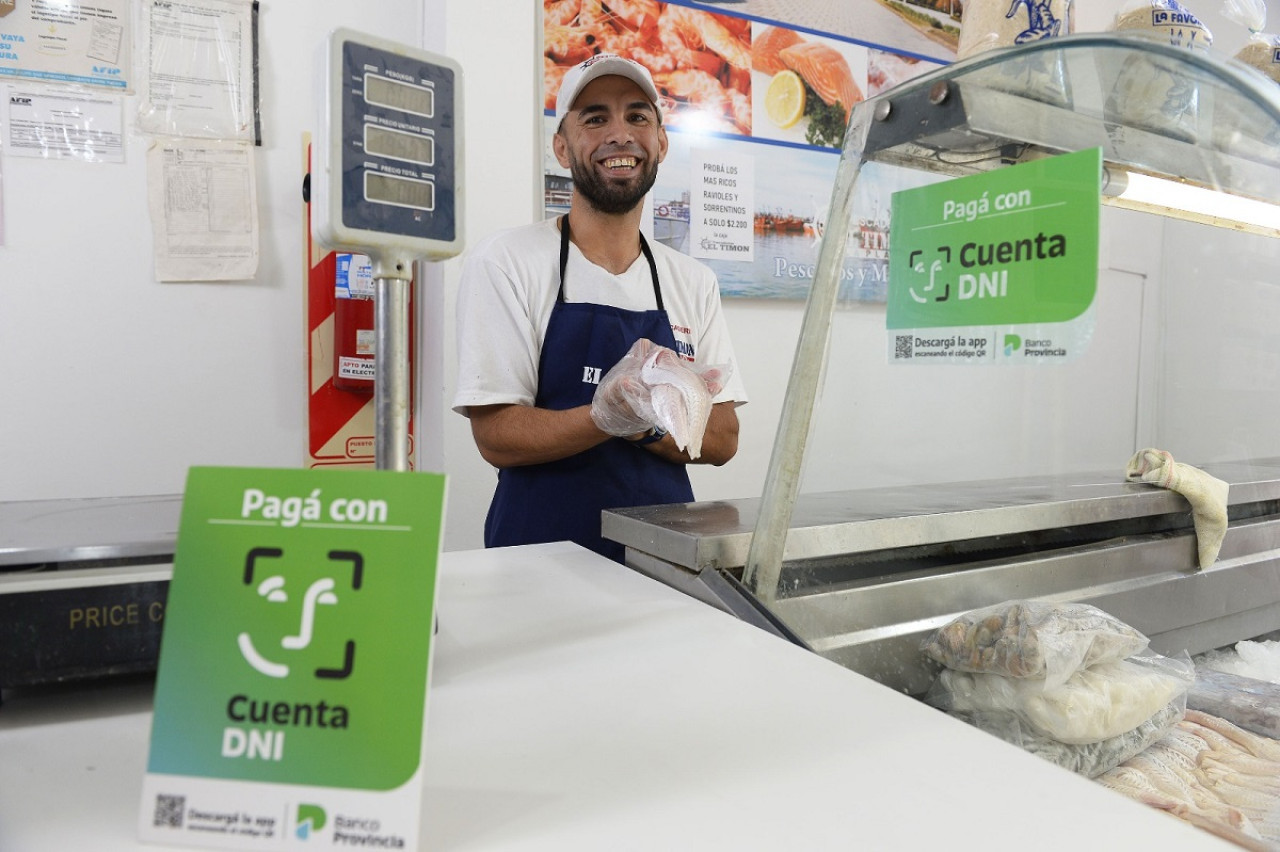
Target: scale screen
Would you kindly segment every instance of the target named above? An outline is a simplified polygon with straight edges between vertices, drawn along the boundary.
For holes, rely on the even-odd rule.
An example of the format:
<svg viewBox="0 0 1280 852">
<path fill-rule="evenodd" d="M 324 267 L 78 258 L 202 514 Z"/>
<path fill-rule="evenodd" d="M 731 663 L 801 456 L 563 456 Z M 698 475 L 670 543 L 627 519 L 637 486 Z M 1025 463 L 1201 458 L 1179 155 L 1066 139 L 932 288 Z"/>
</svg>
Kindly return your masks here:
<svg viewBox="0 0 1280 852">
<path fill-rule="evenodd" d="M 430 211 L 434 209 L 435 201 L 434 184 L 428 181 L 419 181 L 371 173 L 366 175 L 364 198 L 373 202 L 414 208 L 420 210 Z"/>
<path fill-rule="evenodd" d="M 368 103 L 428 118 L 434 117 L 434 88 L 427 86 L 414 85 L 384 78 L 376 74 L 367 74 L 365 80 L 364 100 Z"/>
<path fill-rule="evenodd" d="M 434 165 L 435 149 L 434 138 L 422 136 L 366 125 L 365 129 L 364 148 L 369 154 L 430 166 Z"/>
<path fill-rule="evenodd" d="M 326 48 L 324 107 L 316 155 L 323 160 L 313 165 L 313 199 L 315 203 L 317 239 L 331 248 L 371 251 L 383 248 L 439 260 L 461 251 L 461 201 L 458 185 L 461 169 L 461 74 L 458 65 L 446 57 L 340 28 L 332 34 Z"/>
</svg>

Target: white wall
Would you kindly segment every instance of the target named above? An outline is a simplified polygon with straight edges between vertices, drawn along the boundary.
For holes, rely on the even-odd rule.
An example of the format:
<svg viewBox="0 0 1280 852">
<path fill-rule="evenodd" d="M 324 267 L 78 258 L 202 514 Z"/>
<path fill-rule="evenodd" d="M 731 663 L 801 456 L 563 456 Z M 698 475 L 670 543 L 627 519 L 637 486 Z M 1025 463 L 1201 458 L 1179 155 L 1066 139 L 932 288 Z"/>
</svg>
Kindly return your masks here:
<svg viewBox="0 0 1280 852">
<path fill-rule="evenodd" d="M 422 30 L 422 0 L 386 0 L 372 5 L 326 0 L 275 0 L 261 6 L 261 84 L 264 145 L 256 153 L 262 257 L 256 279 L 231 283 L 159 284 L 153 274 L 144 164 L 147 139 L 129 134 L 125 164 L 94 165 L 3 156 L 6 239 L 0 254 L 0 501 L 181 492 L 187 468 L 195 464 L 297 466 L 306 458 L 306 408 L 303 227 L 303 133 L 313 128 L 314 53 L 332 27 L 346 26 L 390 38 Z M 129 124 L 137 105 L 135 95 L 124 99 Z"/>
<path fill-rule="evenodd" d="M 262 10 L 264 146 L 258 152 L 258 186 L 263 228 L 261 268 L 250 282 L 176 285 L 154 281 L 143 172 L 144 140 L 131 136 L 123 167 L 2 158 L 7 245 L 0 247 L 0 501 L 179 492 L 188 466 L 196 464 L 295 466 L 304 461 L 306 403 L 302 236 L 302 135 L 312 124 L 312 52 L 337 25 L 409 41 L 449 54 L 463 66 L 465 107 L 465 236 L 468 244 L 497 229 L 539 219 L 541 149 L 538 3 L 527 0 L 392 0 L 363 4 L 316 0 L 271 0 Z M 881 351 L 870 343 L 883 335 L 883 308 L 865 306 L 840 313 L 836 346 L 842 357 L 870 365 L 853 395 L 824 391 L 820 416 L 858 427 L 856 453 L 837 438 L 814 436 L 824 458 L 837 459 L 811 487 L 855 487 L 918 474 L 971 449 L 917 456 L 919 432 L 904 431 L 895 409 L 919 403 L 901 398 L 901 369 L 887 372 Z M 423 404 L 418 423 L 422 466 L 451 476 L 445 548 L 476 548 L 495 475 L 475 451 L 465 419 L 448 411 L 455 369 L 452 317 L 460 259 L 424 267 Z M 757 496 L 762 488 L 803 308 L 800 303 L 730 300 L 725 307 L 752 401 L 743 409 L 740 456 L 722 468 L 694 468 L 694 488 L 700 499 Z M 1153 277 L 1228 279 L 1221 264 L 1243 254 L 1207 248 L 1196 267 L 1164 262 L 1162 227 L 1135 244 L 1126 232 L 1150 225 L 1107 214 L 1103 243 L 1114 242 L 1107 297 L 1151 311 L 1147 294 Z M 1276 242 L 1243 258 L 1252 288 L 1263 291 L 1276 258 Z M 989 376 L 950 371 L 960 378 L 931 399 L 980 399 Z M 970 432 L 984 459 L 1014 461 L 1000 435 L 976 426 Z M 1208 22 L 1221 49 L 1232 52 L 1245 40 L 1212 9 L 1196 9 Z M 1078 31 L 1106 28 L 1115 5 L 1080 7 Z M 1263 338 L 1278 307 L 1266 289 L 1266 312 L 1250 320 L 1249 334 Z M 1089 414 L 1134 405 L 1120 383 Z M 1050 410 L 1049 421 L 1066 425 L 1072 412 Z M 1123 358 L 1137 357 L 1135 348 L 1119 344 Z M 1177 229 L 1168 238 L 1175 244 L 1190 238 Z M 1025 379 L 1005 373 L 999 381 L 1023 383 Z M 1175 342 L 1164 353 L 1183 351 Z"/>
</svg>

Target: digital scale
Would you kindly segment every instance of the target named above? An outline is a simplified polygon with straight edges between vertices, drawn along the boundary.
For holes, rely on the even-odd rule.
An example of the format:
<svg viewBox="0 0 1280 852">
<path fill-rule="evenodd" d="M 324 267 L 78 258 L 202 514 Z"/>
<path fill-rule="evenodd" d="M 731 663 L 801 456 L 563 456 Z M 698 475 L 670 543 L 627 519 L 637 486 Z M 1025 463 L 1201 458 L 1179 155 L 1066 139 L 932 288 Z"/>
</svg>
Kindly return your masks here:
<svg viewBox="0 0 1280 852">
<path fill-rule="evenodd" d="M 410 405 L 408 335 L 409 288 L 415 259 L 444 260 L 462 250 L 462 151 L 461 68 L 449 58 L 344 29 L 334 30 L 321 55 L 322 64 L 317 163 L 311 181 L 315 241 L 329 248 L 362 253 L 371 258 L 374 282 L 374 350 L 375 462 L 378 469 L 405 470 Z"/>
<path fill-rule="evenodd" d="M 317 162 L 311 182 L 315 240 L 330 249 L 369 255 L 375 281 L 375 456 L 378 469 L 404 470 L 409 416 L 408 294 L 415 259 L 443 260 L 462 249 L 462 78 L 459 66 L 443 56 L 339 28 L 323 47 Z M 0 502 L 0 688 L 155 670 L 181 509 L 182 495 Z"/>
<path fill-rule="evenodd" d="M 49 500 L 0 503 L 0 689 L 155 670 L 181 509 L 181 495 L 157 496 Z"/>
</svg>

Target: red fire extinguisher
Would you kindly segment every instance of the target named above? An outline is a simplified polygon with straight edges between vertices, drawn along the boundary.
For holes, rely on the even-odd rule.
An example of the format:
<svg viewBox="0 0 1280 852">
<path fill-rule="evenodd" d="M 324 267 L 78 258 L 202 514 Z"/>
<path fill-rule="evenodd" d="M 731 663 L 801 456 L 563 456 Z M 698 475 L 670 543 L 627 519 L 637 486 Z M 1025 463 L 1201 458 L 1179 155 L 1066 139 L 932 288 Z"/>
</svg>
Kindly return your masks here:
<svg viewBox="0 0 1280 852">
<path fill-rule="evenodd" d="M 336 258 L 333 384 L 336 389 L 362 393 L 372 393 L 374 389 L 375 360 L 374 291 L 371 261 L 366 255 L 339 253 Z"/>
</svg>

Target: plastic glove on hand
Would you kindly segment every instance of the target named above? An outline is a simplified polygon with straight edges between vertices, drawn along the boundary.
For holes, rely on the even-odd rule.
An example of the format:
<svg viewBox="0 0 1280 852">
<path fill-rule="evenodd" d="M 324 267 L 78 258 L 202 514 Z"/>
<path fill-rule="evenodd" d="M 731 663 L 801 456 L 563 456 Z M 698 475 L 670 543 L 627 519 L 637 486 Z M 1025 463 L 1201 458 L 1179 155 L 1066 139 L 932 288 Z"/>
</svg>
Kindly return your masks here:
<svg viewBox="0 0 1280 852">
<path fill-rule="evenodd" d="M 654 424 L 649 388 L 642 381 L 640 374 L 645 358 L 655 346 L 651 341 L 642 338 L 607 372 L 598 385 L 591 403 L 591 417 L 596 426 L 607 434 L 623 437 L 646 431 Z"/>
<path fill-rule="evenodd" d="M 729 375 L 729 367 L 708 367 L 698 371 L 688 365 L 673 351 L 664 347 L 655 347 L 645 359 L 639 376 L 650 389 L 650 400 L 657 425 L 670 433 L 677 446 L 693 460 L 699 457 L 707 423 L 710 415 L 713 395 L 722 388 Z"/>
</svg>

